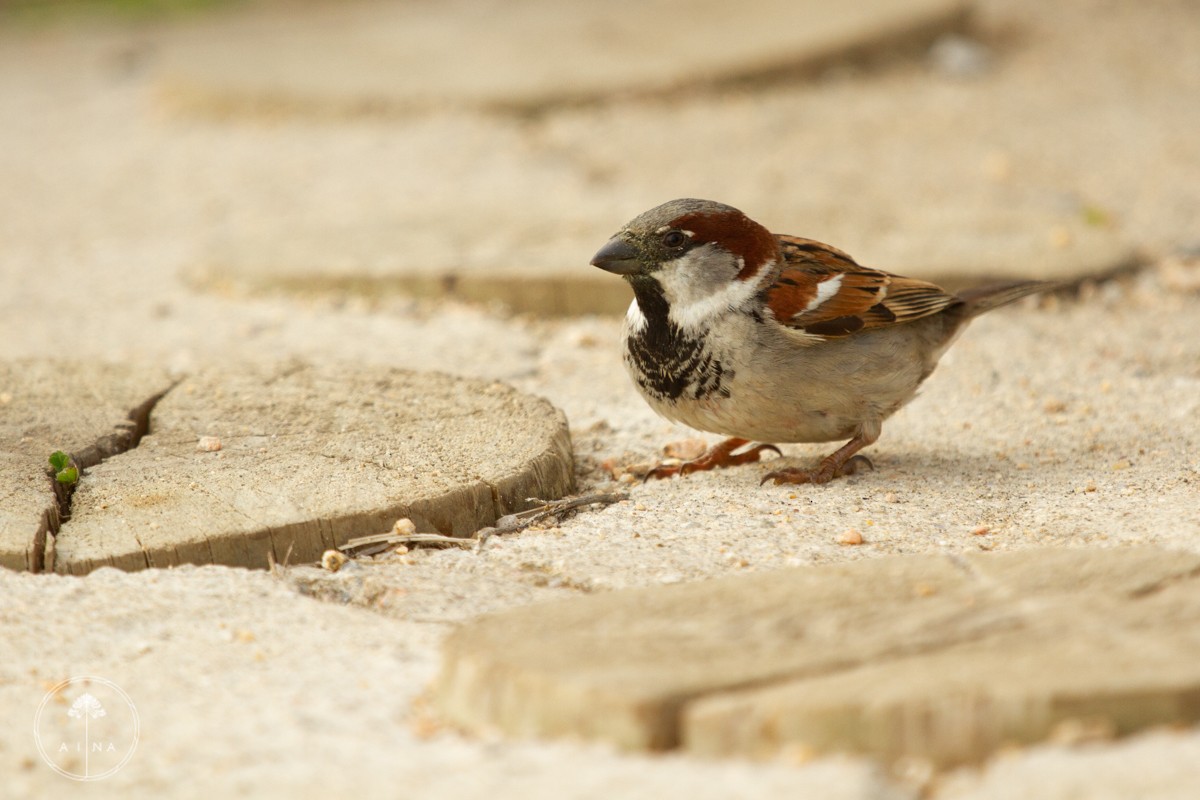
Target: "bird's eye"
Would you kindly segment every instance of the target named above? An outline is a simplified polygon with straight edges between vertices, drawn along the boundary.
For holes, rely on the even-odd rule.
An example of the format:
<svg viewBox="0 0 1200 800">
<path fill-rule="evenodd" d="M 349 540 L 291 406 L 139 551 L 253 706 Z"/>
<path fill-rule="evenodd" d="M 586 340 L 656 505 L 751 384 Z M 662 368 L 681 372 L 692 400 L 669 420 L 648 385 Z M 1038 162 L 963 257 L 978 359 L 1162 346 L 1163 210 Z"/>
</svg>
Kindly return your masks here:
<svg viewBox="0 0 1200 800">
<path fill-rule="evenodd" d="M 682 246 L 686 240 L 685 234 L 678 230 L 672 230 L 663 235 L 662 241 L 665 246 L 669 248 L 674 248 Z"/>
</svg>

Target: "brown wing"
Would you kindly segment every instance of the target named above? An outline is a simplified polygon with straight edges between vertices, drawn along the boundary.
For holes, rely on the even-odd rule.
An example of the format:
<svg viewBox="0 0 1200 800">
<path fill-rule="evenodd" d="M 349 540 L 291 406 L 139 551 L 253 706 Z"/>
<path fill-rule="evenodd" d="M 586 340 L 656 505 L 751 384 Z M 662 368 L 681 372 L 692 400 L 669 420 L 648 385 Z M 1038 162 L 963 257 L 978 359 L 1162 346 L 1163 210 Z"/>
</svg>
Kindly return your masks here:
<svg viewBox="0 0 1200 800">
<path fill-rule="evenodd" d="M 766 293 L 766 303 L 780 323 L 814 336 L 827 337 L 845 336 L 861 330 L 903 323 L 936 313 L 959 300 L 933 284 L 860 266 L 845 252 L 813 240 L 781 235 L 779 239 L 784 261 L 779 274 Z"/>
</svg>

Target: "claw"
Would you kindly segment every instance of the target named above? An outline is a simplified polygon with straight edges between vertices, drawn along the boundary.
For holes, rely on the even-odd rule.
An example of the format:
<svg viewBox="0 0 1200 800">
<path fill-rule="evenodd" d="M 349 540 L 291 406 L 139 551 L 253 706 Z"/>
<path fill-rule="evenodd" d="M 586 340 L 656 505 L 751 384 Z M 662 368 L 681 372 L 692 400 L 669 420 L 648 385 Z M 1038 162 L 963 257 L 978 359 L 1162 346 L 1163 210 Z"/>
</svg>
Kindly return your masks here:
<svg viewBox="0 0 1200 800">
<path fill-rule="evenodd" d="M 760 444 L 740 453 L 733 453 L 748 443 L 749 440 L 730 438 L 714 446 L 697 458 L 677 465 L 659 465 L 649 471 L 643 480 L 668 478 L 677 475 L 685 475 L 698 471 L 705 471 L 720 467 L 734 466 L 759 461 L 763 451 L 773 451 L 778 455 L 782 455 L 778 448 L 771 444 Z"/>
<path fill-rule="evenodd" d="M 643 485 L 652 479 L 665 479 L 681 473 L 681 468 L 682 464 L 678 465 L 659 465 L 649 470 L 642 478 Z"/>
<path fill-rule="evenodd" d="M 854 474 L 864 466 L 874 471 L 873 463 L 865 456 L 859 454 L 847 459 L 843 464 L 839 465 L 831 458 L 824 459 L 819 467 L 812 469 L 786 468 L 769 472 L 762 479 L 760 486 L 771 480 L 777 485 L 785 483 L 800 484 L 824 484 L 838 477 L 849 476 Z"/>
</svg>

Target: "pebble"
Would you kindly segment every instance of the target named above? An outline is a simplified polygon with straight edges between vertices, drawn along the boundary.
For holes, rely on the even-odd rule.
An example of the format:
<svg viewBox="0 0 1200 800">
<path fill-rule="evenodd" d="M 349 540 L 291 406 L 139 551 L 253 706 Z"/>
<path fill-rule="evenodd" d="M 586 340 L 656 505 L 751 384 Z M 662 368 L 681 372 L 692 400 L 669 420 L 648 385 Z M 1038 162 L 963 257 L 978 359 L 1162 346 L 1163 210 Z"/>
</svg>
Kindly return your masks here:
<svg viewBox="0 0 1200 800">
<path fill-rule="evenodd" d="M 1062 225 L 1056 225 L 1050 229 L 1048 236 L 1049 244 L 1056 249 L 1064 249 L 1070 246 L 1073 241 L 1073 237 L 1069 229 Z"/>
<path fill-rule="evenodd" d="M 943 74 L 958 78 L 969 78 L 979 76 L 987 72 L 991 64 L 991 56 L 986 46 L 965 36 L 951 34 L 940 37 L 930 48 L 929 57 L 932 66 Z"/>
<path fill-rule="evenodd" d="M 338 550 L 331 549 L 324 552 L 321 559 L 321 564 L 324 569 L 331 572 L 337 572 L 348 560 L 346 556 Z"/>
<path fill-rule="evenodd" d="M 848 529 L 839 536 L 837 540 L 838 544 L 851 546 L 864 544 L 864 540 L 862 534 L 858 530 L 852 529 Z"/>
<path fill-rule="evenodd" d="M 196 449 L 202 452 L 216 452 L 222 450 L 222 444 L 220 438 L 215 436 L 200 436 L 197 442 Z"/>
</svg>

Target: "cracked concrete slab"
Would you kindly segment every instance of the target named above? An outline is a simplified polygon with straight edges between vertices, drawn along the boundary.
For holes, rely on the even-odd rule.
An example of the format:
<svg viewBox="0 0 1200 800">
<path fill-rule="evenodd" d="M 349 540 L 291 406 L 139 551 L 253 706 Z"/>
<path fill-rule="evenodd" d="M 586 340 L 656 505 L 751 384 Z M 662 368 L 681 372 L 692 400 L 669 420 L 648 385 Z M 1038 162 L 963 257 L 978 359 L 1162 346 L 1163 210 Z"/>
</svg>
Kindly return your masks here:
<svg viewBox="0 0 1200 800">
<path fill-rule="evenodd" d="M 163 370 L 151 367 L 63 361 L 21 360 L 0 362 L 0 567 L 36 571 L 43 569 L 46 546 L 62 523 L 62 510 L 70 490 L 55 483 L 47 462 L 51 453 L 61 450 L 70 454 L 78 468 L 85 470 L 135 445 L 145 431 L 151 407 L 174 382 Z"/>
<path fill-rule="evenodd" d="M 445 297 L 503 305 L 514 311 L 561 315 L 622 312 L 631 300 L 627 286 L 586 266 L 588 258 L 632 214 L 680 194 L 702 194 L 691 179 L 655 181 L 655 188 L 641 208 L 588 210 L 581 203 L 514 214 L 530 202 L 495 203 L 513 181 L 546 185 L 547 197 L 559 192 L 564 179 L 585 193 L 603 196 L 619 163 L 654 177 L 678 159 L 679 144 L 670 133 L 628 142 L 618 153 L 576 140 L 570 109 L 584 99 L 640 97 L 687 85 L 687 98 L 742 80 L 811 73 L 838 60 L 903 50 L 922 52 L 941 35 L 967 43 L 967 6 L 958 0 L 884 0 L 836 6 L 813 0 L 797 3 L 757 0 L 748 7 L 707 3 L 683 16 L 669 3 L 592 6 L 529 1 L 465 13 L 461 4 L 415 5 L 345 4 L 321 9 L 302 20 L 241 14 L 176 31 L 158 44 L 159 102 L 166 110 L 306 119 L 382 110 L 446 113 L 461 106 L 511 109 L 554 108 L 563 116 L 521 130 L 513 163 L 499 163 L 491 143 L 462 128 L 437 132 L 438 149 L 428 149 L 423 120 L 409 119 L 403 147 L 415 157 L 380 154 L 397 168 L 384 194 L 347 212 L 336 208 L 313 209 L 304 225 L 278 210 L 224 226 L 185 273 L 191 285 L 212 290 Z M 1101 278 L 1136 267 L 1142 257 L 1106 215 L 1054 187 L 1011 189 L 1014 158 L 1000 150 L 982 157 L 986 199 L 951 203 L 938 229 L 918 238 L 883 220 L 872 252 L 853 247 L 864 226 L 836 208 L 843 189 L 832 189 L 818 210 L 808 195 L 791 207 L 749 203 L 723 190 L 718 199 L 731 200 L 776 231 L 828 239 L 871 265 L 958 288 L 993 280 L 1034 277 L 1070 281 Z M 770 137 L 808 124 L 793 106 L 774 110 L 769 130 L 747 139 L 737 105 L 717 92 L 708 113 L 722 126 L 737 125 L 728 140 L 688 145 L 704 163 L 726 161 L 729 151 L 777 152 Z M 448 182 L 458 185 L 480 182 L 482 197 L 459 191 L 436 213 L 423 187 Z M 449 57 L 437 34 L 448 28 L 479 60 Z M 854 132 L 860 151 L 888 150 L 864 122 Z M 981 190 L 961 171 L 945 180 L 968 198 Z M 774 161 L 774 179 L 785 183 L 798 147 Z M 546 70 L 548 41 L 572 53 Z M 323 64 L 323 52 L 338 53 L 335 63 Z M 815 116 L 842 115 L 835 107 Z"/>
<path fill-rule="evenodd" d="M 919 54 L 871 71 L 840 70 L 814 79 L 561 108 L 535 117 L 464 112 L 319 118 L 301 113 L 217 119 L 175 114 L 156 89 L 166 23 L 33 30 L 0 23 L 0 356 L 170 365 L 173 373 L 300 359 L 352 368 L 440 369 L 514 384 L 563 408 L 571 419 L 582 490 L 627 489 L 632 499 L 554 526 L 496 538 L 484 549 L 419 550 L 333 574 L 293 565 L 280 581 L 260 569 L 192 567 L 68 576 L 0 571 L 0 720 L 0 796 L 46 798 L 66 791 L 37 753 L 27 724 L 48 685 L 85 669 L 124 685 L 144 713 L 146 742 L 128 768 L 88 792 L 111 797 L 291 792 L 295 797 L 408 794 L 415 798 L 611 796 L 925 798 L 1199 798 L 1200 726 L 1180 726 L 1116 740 L 1005 748 L 987 762 L 916 787 L 862 758 L 818 757 L 798 746 L 774 762 L 618 753 L 586 743 L 480 738 L 425 725 L 419 691 L 435 673 L 443 634 L 478 615 L 569 595 L 921 553 L 1153 544 L 1198 552 L 1200 353 L 1195 220 L 1200 217 L 1200 138 L 1195 137 L 1200 53 L 1195 10 L 1184 0 L 1156 4 L 977 0 L 978 22 L 955 47 L 986 57 L 980 73 L 962 76 Z M 396 225 L 389 264 L 571 264 L 576 271 L 620 222 L 669 196 L 705 195 L 741 206 L 774 228 L 828 240 L 873 265 L 921 274 L 930 250 L 970 254 L 977 229 L 1002 248 L 991 222 L 1059 249 L 1093 228 L 1150 248 L 1156 267 L 1055 304 L 1007 310 L 982 319 L 954 346 L 921 397 L 898 415 L 875 450 L 877 471 L 811 491 L 757 486 L 767 464 L 657 483 L 614 487 L 606 470 L 661 458 L 663 444 L 696 435 L 655 418 L 628 382 L 619 360 L 617 318 L 541 319 L 456 303 L 190 290 L 177 276 L 212 255 L 268 252 L 289 233 L 326 229 L 354 254 L 354 235 Z M 814 462 L 827 448 L 798 445 L 784 451 L 797 466 Z M 321 604 L 285 591 L 315 576 Z M 862 546 L 838 544 L 848 527 L 862 532 Z"/>
<path fill-rule="evenodd" d="M 284 797 L 311 800 L 345 797 L 460 800 L 671 797 L 682 793 L 695 800 L 802 797 L 830 800 L 915 800 L 914 793 L 891 787 L 883 772 L 864 760 L 845 760 L 797 770 L 790 766 L 626 756 L 593 748 L 471 740 L 429 725 L 420 694 L 436 669 L 436 650 L 444 627 L 296 596 L 287 583 L 264 571 L 187 566 L 129 573 L 103 568 L 83 577 L 0 572 L 0 631 L 4 637 L 4 658 L 0 659 L 0 739 L 0 792 L 6 800 L 36 800 L 78 796 L 80 787 L 45 767 L 38 755 L 30 726 L 39 701 L 50 687 L 82 668 L 107 677 L 126 691 L 139 712 L 143 738 L 129 765 L 109 778 L 87 783 L 87 797 L 121 800 L 132 797 L 204 798 L 219 786 L 230 796 Z"/>
<path fill-rule="evenodd" d="M 1192 724 L 1200 720 L 1200 557 L 1151 547 L 894 558 L 651 589 L 630 590 L 572 601 L 532 606 L 470 622 L 449 637 L 435 696 L 449 718 L 474 730 L 495 728 L 521 736 L 578 736 L 636 749 L 684 748 L 699 755 L 774 757 L 789 749 L 814 753 L 849 751 L 895 760 L 905 755 L 943 766 L 981 761 L 1005 744 L 1042 742 L 1062 725 L 1080 724 L 1123 736 L 1157 725 Z"/>
<path fill-rule="evenodd" d="M 187 271 L 188 280 L 198 288 L 307 294 L 358 294 L 378 298 L 396 294 L 425 298 L 449 298 L 480 303 L 498 303 L 513 311 L 555 315 L 624 312 L 633 296 L 626 284 L 587 265 L 591 255 L 626 219 L 615 217 L 594 223 L 590 236 L 552 232 L 545 236 L 534 230 L 506 233 L 523 241 L 512 248 L 487 248 L 468 253 L 434 244 L 435 231 L 418 231 L 419 220 L 401 223 L 381 209 L 365 209 L 353 225 L 332 227 L 326 223 L 298 232 L 282 219 L 260 225 L 250 235 L 212 242 L 207 254 Z M 1133 270 L 1143 261 L 1136 251 L 1111 229 L 1091 227 L 1079 220 L 1058 224 L 1055 212 L 1030 203 L 1019 209 L 960 222 L 970 236 L 940 236 L 923 243 L 907 263 L 871 264 L 893 272 L 917 276 L 955 290 L 992 281 L 1032 277 L 1069 282 L 1104 279 Z M 777 231 L 802 234 L 803 222 L 781 218 L 768 226 Z M 759 216 L 753 206 L 745 208 L 750 217 Z M 427 240 L 414 250 L 414 240 Z"/>
<path fill-rule="evenodd" d="M 163 92 L 171 102 L 216 113 L 300 111 L 322 114 L 436 110 L 459 107 L 526 112 L 622 95 L 675 92 L 685 88 L 808 71 L 870 50 L 927 45 L 940 33 L 962 29 L 968 13 L 965 0 L 872 0 L 868 3 L 830 5 L 819 0 L 759 0 L 735 6 L 714 0 L 688 4 L 685 14 L 677 2 L 621 0 L 600 5 L 534 0 L 483 3 L 456 0 L 434 4 L 349 2 L 313 7 L 302 18 L 252 10 L 224 15 L 177 37 L 164 55 Z"/>
<path fill-rule="evenodd" d="M 77 575 L 105 565 L 130 570 L 187 563 L 266 567 L 269 561 L 304 563 L 356 536 L 386 532 L 398 518 L 412 518 L 418 530 L 465 536 L 528 504 L 528 498 L 557 499 L 573 487 L 573 462 L 566 418 L 550 404 L 501 384 L 402 370 L 317 368 L 295 365 L 276 369 L 206 370 L 186 378 L 156 407 L 151 431 L 135 449 L 85 471 L 71 501 L 71 517 L 54 538 L 55 561 L 46 568 Z"/>
</svg>

